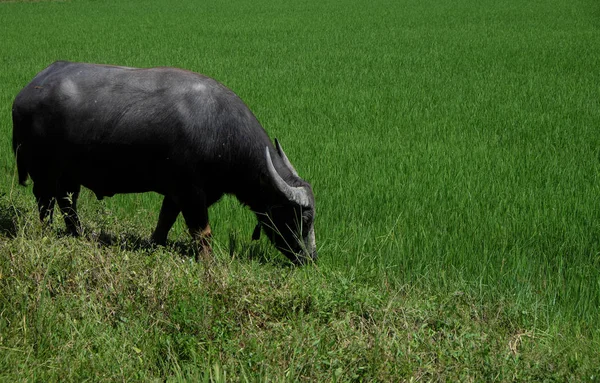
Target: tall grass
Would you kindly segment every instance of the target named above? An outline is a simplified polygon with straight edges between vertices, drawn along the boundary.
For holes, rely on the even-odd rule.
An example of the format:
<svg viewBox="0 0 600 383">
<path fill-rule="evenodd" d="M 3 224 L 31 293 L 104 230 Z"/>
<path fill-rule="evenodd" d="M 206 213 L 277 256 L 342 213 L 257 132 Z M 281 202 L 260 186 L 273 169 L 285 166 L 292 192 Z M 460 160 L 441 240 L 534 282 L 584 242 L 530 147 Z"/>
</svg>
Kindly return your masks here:
<svg viewBox="0 0 600 383">
<path fill-rule="evenodd" d="M 360 286 L 379 286 L 380 281 L 415 288 L 421 298 L 467 294 L 481 304 L 507 305 L 520 325 L 554 334 L 568 334 L 598 341 L 600 334 L 600 203 L 600 74 L 597 65 L 600 54 L 599 5 L 593 1 L 418 1 L 414 0 L 362 2 L 349 0 L 283 2 L 275 0 L 253 2 L 183 1 L 167 4 L 161 1 L 0 3 L 1 52 L 0 129 L 0 188 L 20 204 L 32 199 L 30 191 L 13 189 L 14 161 L 10 152 L 10 105 L 17 92 L 41 69 L 56 59 L 140 66 L 176 66 L 208 74 L 230 87 L 246 101 L 272 137 L 278 137 L 301 175 L 313 183 L 317 201 L 317 241 L 322 271 L 342 273 Z M 85 222 L 97 226 L 100 219 L 127 222 L 138 236 L 148 236 L 157 217 L 159 199 L 152 195 L 118 196 L 99 205 L 88 192 L 81 203 Z M 209 211 L 217 243 L 249 242 L 253 222 L 252 215 L 227 197 Z M 186 241 L 185 227 L 179 222 L 170 239 Z M 110 212 L 99 217 L 98 209 Z"/>
</svg>

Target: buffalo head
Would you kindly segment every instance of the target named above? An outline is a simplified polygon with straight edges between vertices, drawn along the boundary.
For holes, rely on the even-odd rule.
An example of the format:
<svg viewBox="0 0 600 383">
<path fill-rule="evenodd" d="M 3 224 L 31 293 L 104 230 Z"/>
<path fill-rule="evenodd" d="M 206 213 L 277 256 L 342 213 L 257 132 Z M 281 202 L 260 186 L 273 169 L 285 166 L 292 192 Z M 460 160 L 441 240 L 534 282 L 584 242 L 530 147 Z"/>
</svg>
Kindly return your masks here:
<svg viewBox="0 0 600 383">
<path fill-rule="evenodd" d="M 291 174 L 292 178 L 291 182 L 286 182 L 275 168 L 268 147 L 265 152 L 266 160 L 270 177 L 276 189 L 283 197 L 280 204 L 269 206 L 264 214 L 259 214 L 259 224 L 273 244 L 294 263 L 301 264 L 309 260 L 316 261 L 317 257 L 314 228 L 315 210 L 315 201 L 313 192 L 309 183 L 301 179 L 283 151 L 277 140 L 275 140 L 277 152 L 286 168 Z"/>
</svg>

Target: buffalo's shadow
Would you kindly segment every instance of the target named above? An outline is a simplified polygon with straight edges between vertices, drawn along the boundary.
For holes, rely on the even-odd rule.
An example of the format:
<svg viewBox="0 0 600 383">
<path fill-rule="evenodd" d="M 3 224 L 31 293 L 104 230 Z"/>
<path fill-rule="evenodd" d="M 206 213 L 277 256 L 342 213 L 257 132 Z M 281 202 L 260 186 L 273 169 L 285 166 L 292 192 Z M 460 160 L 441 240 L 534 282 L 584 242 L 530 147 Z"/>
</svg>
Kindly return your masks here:
<svg viewBox="0 0 600 383">
<path fill-rule="evenodd" d="M 250 233 L 248 233 L 247 238 L 239 233 L 235 232 L 229 232 L 229 242 L 227 248 L 230 257 L 242 260 L 253 261 L 257 262 L 260 264 L 267 264 L 279 267 L 294 267 L 295 265 L 284 256 L 274 253 L 271 248 L 271 244 L 264 241 L 253 240 Z"/>
<path fill-rule="evenodd" d="M 250 234 L 245 238 L 236 233 L 229 233 L 229 240 L 224 249 L 216 243 L 214 247 L 226 253 L 232 258 L 239 259 L 243 261 L 255 261 L 261 264 L 268 264 L 281 267 L 292 267 L 293 263 L 289 261 L 283 256 L 275 256 L 266 244 L 251 240 Z M 84 231 L 85 237 L 89 240 L 94 241 L 105 247 L 111 247 L 116 246 L 123 250 L 136 252 L 140 251 L 145 252 L 151 252 L 157 250 L 160 246 L 155 244 L 150 241 L 149 237 L 142 237 L 137 234 L 131 232 L 127 232 L 119 234 L 110 233 L 104 230 L 97 232 Z M 201 252 L 199 244 L 190 239 L 185 240 L 167 241 L 165 248 L 169 251 L 179 255 L 184 258 L 198 259 Z M 66 229 L 61 235 L 68 235 Z"/>
<path fill-rule="evenodd" d="M 6 193 L 0 193 L 0 235 L 10 238 L 16 237 L 18 230 L 18 224 L 19 220 L 23 217 L 22 209 L 18 206 L 10 202 L 7 198 Z"/>
<path fill-rule="evenodd" d="M 151 242 L 149 237 L 143 237 L 135 233 L 127 232 L 116 234 L 104 230 L 96 231 L 86 231 L 84 228 L 84 237 L 89 240 L 96 242 L 102 246 L 107 248 L 112 247 L 117 247 L 122 250 L 136 252 L 152 252 L 161 247 Z M 165 248 L 185 258 L 195 258 L 198 253 L 197 247 L 191 241 L 168 241 Z M 66 231 L 62 234 L 68 235 Z"/>
</svg>

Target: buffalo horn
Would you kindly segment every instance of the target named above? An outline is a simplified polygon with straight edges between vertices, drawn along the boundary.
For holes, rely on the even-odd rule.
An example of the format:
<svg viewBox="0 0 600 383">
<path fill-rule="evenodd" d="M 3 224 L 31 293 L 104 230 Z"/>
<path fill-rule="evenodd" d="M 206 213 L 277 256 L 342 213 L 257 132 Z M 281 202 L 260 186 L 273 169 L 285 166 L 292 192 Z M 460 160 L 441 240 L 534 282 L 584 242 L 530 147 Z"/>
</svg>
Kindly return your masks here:
<svg viewBox="0 0 600 383">
<path fill-rule="evenodd" d="M 299 178 L 299 176 L 297 172 L 287 157 L 277 139 L 275 139 L 276 148 L 280 157 L 281 157 L 286 167 L 291 171 L 294 176 Z"/>
<path fill-rule="evenodd" d="M 266 160 L 269 172 L 271 176 L 274 181 L 276 186 L 289 200 L 294 202 L 300 205 L 305 207 L 309 207 L 310 205 L 309 199 L 306 190 L 302 187 L 295 187 L 288 185 L 278 173 L 275 168 L 273 164 L 272 159 L 268 147 L 266 147 Z"/>
</svg>

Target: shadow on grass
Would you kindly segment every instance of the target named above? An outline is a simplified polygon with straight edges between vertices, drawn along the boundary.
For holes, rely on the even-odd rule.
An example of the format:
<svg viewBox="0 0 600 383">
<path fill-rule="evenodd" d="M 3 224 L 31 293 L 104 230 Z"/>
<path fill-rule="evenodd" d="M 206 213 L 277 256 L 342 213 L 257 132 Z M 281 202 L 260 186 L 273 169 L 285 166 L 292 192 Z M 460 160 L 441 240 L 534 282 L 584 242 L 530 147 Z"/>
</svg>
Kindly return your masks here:
<svg viewBox="0 0 600 383">
<path fill-rule="evenodd" d="M 272 245 L 263 243 L 260 241 L 251 239 L 249 234 L 247 239 L 242 237 L 236 233 L 230 232 L 229 237 L 228 250 L 230 257 L 250 261 L 255 261 L 262 265 L 267 264 L 279 267 L 294 267 L 293 263 L 283 256 L 279 255 L 275 256 L 269 247 Z"/>
<path fill-rule="evenodd" d="M 116 246 L 125 251 L 140 252 L 150 252 L 154 251 L 160 247 L 150 241 L 149 237 L 143 237 L 134 233 L 128 232 L 117 234 L 107 232 L 103 230 L 99 232 L 89 231 L 84 230 L 84 238 L 98 243 L 102 246 L 107 248 Z M 196 245 L 190 241 L 178 241 L 174 242 L 168 242 L 165 248 L 185 258 L 195 258 L 198 251 Z M 65 230 L 60 233 L 66 236 L 70 235 Z"/>
<path fill-rule="evenodd" d="M 0 235 L 10 238 L 14 238 L 17 234 L 18 228 L 18 222 L 21 217 L 22 219 L 22 209 L 19 207 L 11 203 L 7 198 L 5 193 L 0 193 Z"/>
<path fill-rule="evenodd" d="M 236 234 L 230 233 L 228 246 L 222 250 L 231 257 L 245 261 L 254 261 L 260 264 L 267 264 L 279 267 L 292 267 L 295 265 L 282 256 L 275 256 L 266 245 L 259 242 L 250 240 L 250 236 L 247 240 L 240 240 Z M 152 252 L 160 246 L 152 243 L 148 237 L 142 237 L 134 233 L 129 233 L 115 234 L 104 231 L 98 233 L 88 232 L 83 236 L 89 240 L 94 241 L 106 247 L 111 247 L 116 246 L 125 251 L 141 252 Z M 200 245 L 192 240 L 187 240 L 167 241 L 166 249 L 184 258 L 199 259 L 201 252 Z M 60 235 L 69 235 L 66 230 L 62 230 Z"/>
</svg>

